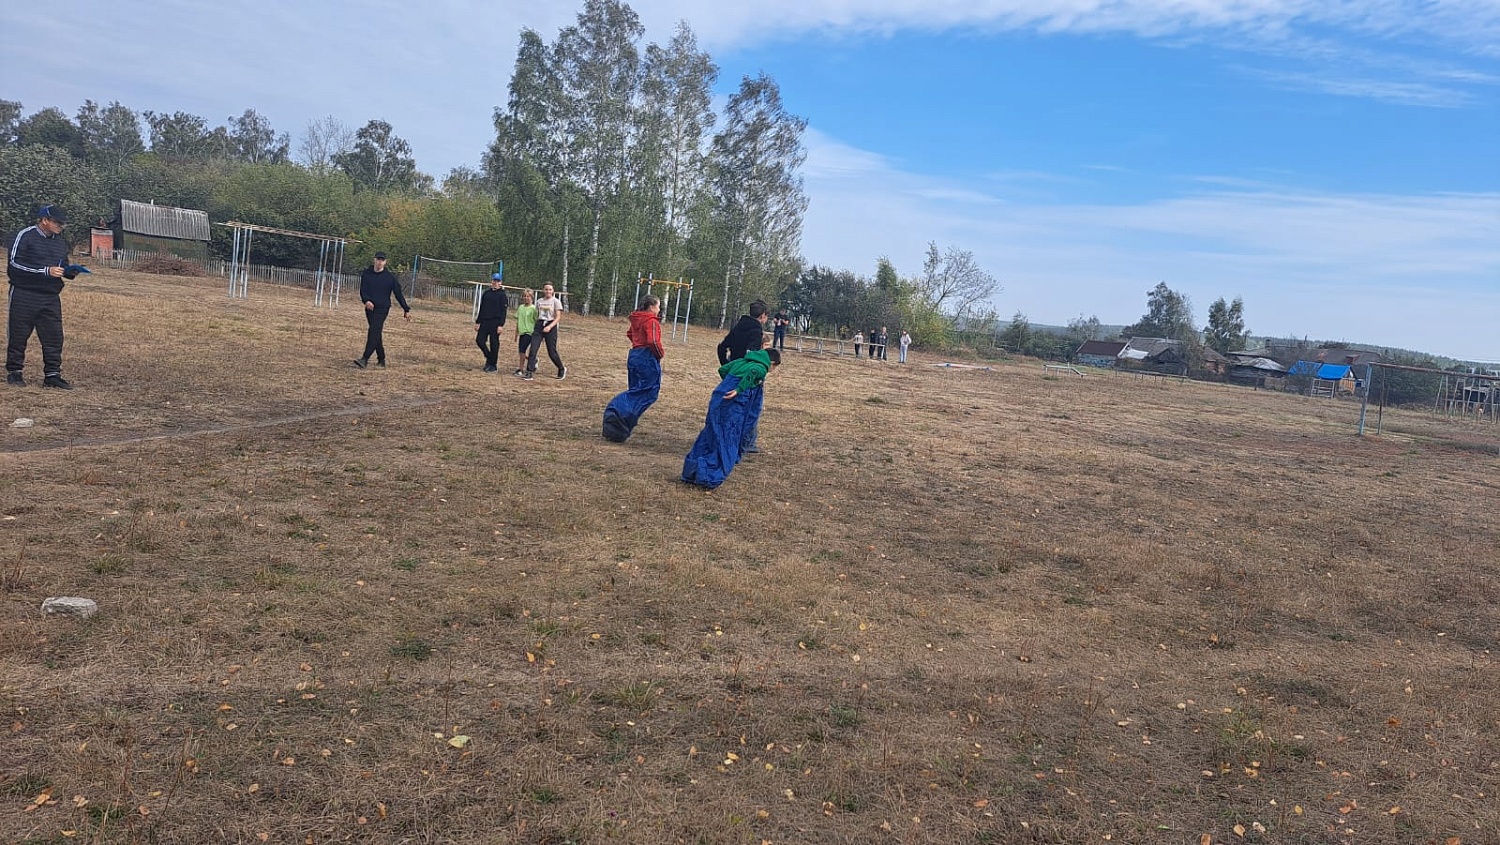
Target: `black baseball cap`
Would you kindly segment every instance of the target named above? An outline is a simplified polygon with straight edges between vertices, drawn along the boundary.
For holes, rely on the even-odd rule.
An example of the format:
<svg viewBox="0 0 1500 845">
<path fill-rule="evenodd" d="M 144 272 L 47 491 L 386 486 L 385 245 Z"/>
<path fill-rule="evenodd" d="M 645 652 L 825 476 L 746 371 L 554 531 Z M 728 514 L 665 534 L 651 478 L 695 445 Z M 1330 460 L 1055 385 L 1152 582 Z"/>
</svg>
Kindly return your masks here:
<svg viewBox="0 0 1500 845">
<path fill-rule="evenodd" d="M 47 218 L 64 225 L 68 222 L 66 213 L 60 207 L 50 204 L 40 206 L 37 213 L 38 218 Z"/>
</svg>

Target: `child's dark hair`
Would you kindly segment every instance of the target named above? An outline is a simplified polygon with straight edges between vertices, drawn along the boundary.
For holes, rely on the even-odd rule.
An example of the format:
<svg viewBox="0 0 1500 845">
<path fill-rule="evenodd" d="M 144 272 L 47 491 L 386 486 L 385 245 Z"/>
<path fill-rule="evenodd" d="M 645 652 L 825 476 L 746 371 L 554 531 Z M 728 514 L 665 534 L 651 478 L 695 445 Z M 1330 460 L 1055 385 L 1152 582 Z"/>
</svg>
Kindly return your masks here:
<svg viewBox="0 0 1500 845">
<path fill-rule="evenodd" d="M 773 366 L 779 366 L 782 362 L 782 356 L 780 350 L 773 348 L 766 351 L 768 356 Z"/>
<path fill-rule="evenodd" d="M 642 298 L 639 306 L 637 310 L 649 310 L 653 305 L 658 305 L 660 301 L 656 296 L 648 294 Z"/>
<path fill-rule="evenodd" d="M 748 310 L 749 316 L 753 318 L 758 318 L 768 313 L 768 306 L 764 301 L 758 299 L 751 303 Z"/>
</svg>

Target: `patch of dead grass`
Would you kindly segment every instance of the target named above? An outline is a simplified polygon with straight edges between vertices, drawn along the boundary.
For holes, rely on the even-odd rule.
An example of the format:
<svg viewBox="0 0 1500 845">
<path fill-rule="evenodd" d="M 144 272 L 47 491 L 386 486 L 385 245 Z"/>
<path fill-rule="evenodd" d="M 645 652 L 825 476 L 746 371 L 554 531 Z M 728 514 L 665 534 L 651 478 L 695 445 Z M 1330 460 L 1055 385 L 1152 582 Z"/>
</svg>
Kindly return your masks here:
<svg viewBox="0 0 1500 845">
<path fill-rule="evenodd" d="M 715 380 L 711 330 L 669 348 L 663 397 L 626 445 L 598 438 L 599 409 L 624 383 L 621 322 L 572 317 L 562 342 L 568 381 L 484 375 L 464 307 L 425 303 L 388 330 L 391 369 L 353 370 L 365 326 L 355 308 L 312 309 L 310 293 L 266 288 L 230 302 L 217 282 L 104 271 L 67 295 L 71 392 L 3 391 L 4 412 L 38 420 L 0 442 L 0 840 L 24 842 L 1057 842 L 1110 841 L 1479 842 L 1496 826 L 1496 679 L 1495 462 L 1468 446 L 1495 433 L 1388 410 L 1382 438 L 1356 439 L 1351 405 L 1192 383 L 1142 382 L 1109 373 L 1062 381 L 1020 362 L 980 371 L 793 354 L 768 387 L 763 447 L 711 494 L 674 482 Z M 85 623 L 39 617 L 41 598 L 69 593 L 98 599 L 102 614 Z"/>
</svg>

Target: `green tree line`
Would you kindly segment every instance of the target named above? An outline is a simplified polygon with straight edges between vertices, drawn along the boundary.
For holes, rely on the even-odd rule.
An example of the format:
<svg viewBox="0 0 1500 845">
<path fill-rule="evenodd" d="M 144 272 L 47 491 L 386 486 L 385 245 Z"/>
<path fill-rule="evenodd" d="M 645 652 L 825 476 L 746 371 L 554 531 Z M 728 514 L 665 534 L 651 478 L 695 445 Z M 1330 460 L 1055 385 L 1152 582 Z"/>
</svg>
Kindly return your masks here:
<svg viewBox="0 0 1500 845">
<path fill-rule="evenodd" d="M 494 139 L 479 153 L 477 167 L 457 167 L 439 181 L 418 169 L 409 144 L 380 116 L 355 129 L 330 116 L 310 121 L 296 143 L 251 107 L 219 124 L 189 112 L 137 111 L 119 102 L 86 102 L 71 115 L 52 105 L 27 113 L 20 102 L 0 100 L 0 230 L 16 231 L 42 203 L 60 203 L 74 218 L 68 236 L 82 241 L 89 224 L 111 220 L 121 199 L 206 210 L 214 223 L 233 221 L 354 239 L 347 260 L 356 267 L 382 248 L 401 264 L 418 255 L 455 261 L 505 260 L 507 277 L 523 285 L 554 281 L 575 312 L 613 315 L 634 302 L 637 276 L 694 280 L 695 321 L 723 327 L 757 298 L 790 310 L 804 332 L 838 333 L 884 325 L 909 330 L 924 345 L 940 346 L 962 337 L 964 329 L 994 318 L 988 301 L 1000 288 L 966 250 L 931 246 L 921 271 L 904 276 L 882 258 L 872 278 L 810 265 L 801 256 L 805 119 L 788 112 L 775 79 L 764 73 L 742 78 L 718 111 L 712 101 L 719 68 L 683 22 L 665 45 L 645 43 L 638 14 L 620 0 L 586 0 L 574 21 L 550 39 L 531 29 L 521 30 L 506 103 L 493 109 Z M 317 242 L 266 236 L 255 240 L 255 261 L 295 267 L 317 262 Z M 228 258 L 231 231 L 214 225 L 211 253 Z"/>
</svg>

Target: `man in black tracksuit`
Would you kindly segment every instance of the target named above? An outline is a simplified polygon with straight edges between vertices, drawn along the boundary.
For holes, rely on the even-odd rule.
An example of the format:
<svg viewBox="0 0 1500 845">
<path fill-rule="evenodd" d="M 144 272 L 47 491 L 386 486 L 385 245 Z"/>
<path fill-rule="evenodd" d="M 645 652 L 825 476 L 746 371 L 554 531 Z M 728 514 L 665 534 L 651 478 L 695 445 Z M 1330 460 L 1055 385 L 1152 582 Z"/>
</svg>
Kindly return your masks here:
<svg viewBox="0 0 1500 845">
<path fill-rule="evenodd" d="M 71 280 L 78 274 L 68 268 L 69 245 L 62 236 L 67 215 L 54 205 L 43 205 L 38 212 L 38 223 L 21 231 L 14 240 L 9 251 L 8 271 L 10 294 L 6 364 L 8 385 L 25 386 L 23 373 L 26 349 L 33 330 L 37 335 L 42 349 L 44 386 L 71 390 L 71 386 L 61 375 L 63 335 L 60 293 L 66 279 Z"/>
<path fill-rule="evenodd" d="M 769 315 L 767 304 L 762 300 L 755 300 L 749 307 L 749 315 L 742 315 L 718 346 L 717 351 L 721 366 L 729 362 L 743 357 L 747 351 L 761 349 L 764 345 L 764 327 Z M 757 404 L 753 414 L 756 422 L 744 430 L 741 441 L 741 452 L 753 454 L 761 452 L 757 444 L 758 433 L 759 403 L 763 401 L 763 393 L 757 391 L 755 400 Z"/>
<path fill-rule="evenodd" d="M 492 276 L 490 287 L 481 294 L 475 325 L 476 333 L 476 344 L 484 354 L 486 362 L 484 372 L 496 372 L 500 347 L 500 330 L 505 325 L 508 308 L 508 294 L 503 288 L 501 275 L 497 273 Z"/>
<path fill-rule="evenodd" d="M 406 320 L 410 321 L 410 308 L 405 299 L 400 283 L 395 274 L 386 268 L 387 255 L 383 252 L 377 252 L 374 257 L 373 266 L 361 272 L 360 297 L 363 303 L 368 325 L 367 342 L 362 357 L 353 361 L 354 365 L 362 369 L 366 367 L 372 354 L 376 356 L 379 366 L 386 367 L 386 353 L 383 344 L 383 328 L 391 307 L 392 294 L 402 308 Z"/>
</svg>

